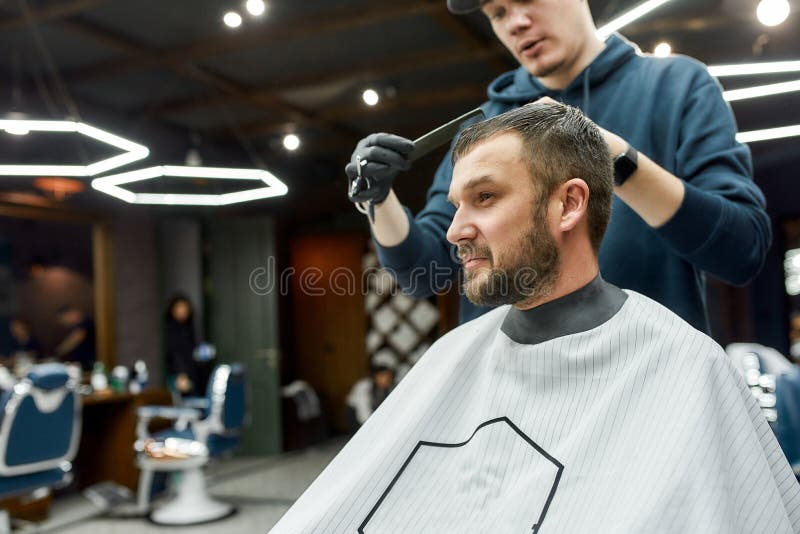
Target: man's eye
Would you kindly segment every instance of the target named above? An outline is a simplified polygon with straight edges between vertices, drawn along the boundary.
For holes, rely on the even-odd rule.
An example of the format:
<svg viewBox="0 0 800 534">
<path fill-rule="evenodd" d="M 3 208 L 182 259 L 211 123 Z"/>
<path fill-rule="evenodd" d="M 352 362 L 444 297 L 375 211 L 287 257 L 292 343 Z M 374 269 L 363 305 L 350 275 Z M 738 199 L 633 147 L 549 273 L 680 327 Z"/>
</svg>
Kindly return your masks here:
<svg viewBox="0 0 800 534">
<path fill-rule="evenodd" d="M 499 8 L 497 9 L 492 11 L 491 14 L 491 18 L 494 20 L 500 20 L 505 14 L 505 9 L 503 8 Z"/>
<path fill-rule="evenodd" d="M 483 192 L 478 195 L 478 198 L 480 203 L 484 203 L 488 201 L 494 197 L 493 193 Z"/>
</svg>

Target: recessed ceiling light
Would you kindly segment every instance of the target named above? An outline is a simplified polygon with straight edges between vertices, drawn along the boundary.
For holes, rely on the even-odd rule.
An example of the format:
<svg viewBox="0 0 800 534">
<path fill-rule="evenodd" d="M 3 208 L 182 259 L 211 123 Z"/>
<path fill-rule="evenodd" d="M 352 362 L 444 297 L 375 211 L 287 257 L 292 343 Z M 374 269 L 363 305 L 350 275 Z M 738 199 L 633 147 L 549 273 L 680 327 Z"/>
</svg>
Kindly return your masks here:
<svg viewBox="0 0 800 534">
<path fill-rule="evenodd" d="M 283 140 L 283 144 L 286 150 L 293 151 L 298 149 L 300 145 L 300 140 L 298 136 L 294 134 L 287 134 Z"/>
<path fill-rule="evenodd" d="M 255 16 L 259 16 L 263 15 L 266 9 L 266 3 L 262 0 L 247 0 L 245 5 L 246 9 L 251 15 Z"/>
<path fill-rule="evenodd" d="M 668 57 L 672 52 L 671 45 L 666 42 L 660 42 L 654 49 L 654 55 L 658 57 Z"/>
<path fill-rule="evenodd" d="M 237 13 L 233 11 L 229 11 L 224 15 L 223 20 L 226 25 L 231 28 L 238 28 L 242 23 L 242 17 Z"/>
<path fill-rule="evenodd" d="M 791 9 L 788 0 L 761 0 L 758 5 L 756 14 L 758 19 L 763 25 L 771 27 L 779 25 L 786 20 L 790 13 Z"/>
<path fill-rule="evenodd" d="M 368 89 L 363 92 L 362 97 L 365 103 L 370 106 L 374 106 L 378 104 L 379 100 L 380 100 L 379 95 L 374 89 Z"/>
</svg>

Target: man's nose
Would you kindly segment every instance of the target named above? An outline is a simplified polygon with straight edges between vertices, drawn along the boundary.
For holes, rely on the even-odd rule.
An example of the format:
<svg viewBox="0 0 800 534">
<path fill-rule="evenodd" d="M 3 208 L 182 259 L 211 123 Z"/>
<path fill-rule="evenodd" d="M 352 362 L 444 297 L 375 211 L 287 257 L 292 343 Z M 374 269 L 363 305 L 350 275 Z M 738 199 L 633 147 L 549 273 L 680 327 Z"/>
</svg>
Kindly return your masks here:
<svg viewBox="0 0 800 534">
<path fill-rule="evenodd" d="M 526 8 L 526 6 L 520 5 L 516 5 L 512 3 L 509 7 L 510 11 L 506 19 L 507 30 L 511 35 L 515 35 L 521 31 L 528 28 L 531 24 L 531 19 L 530 14 Z"/>
<path fill-rule="evenodd" d="M 462 240 L 471 240 L 475 239 L 477 233 L 477 229 L 475 226 L 461 210 L 458 210 L 455 215 L 447 232 L 446 236 L 449 242 L 457 246 Z"/>
</svg>

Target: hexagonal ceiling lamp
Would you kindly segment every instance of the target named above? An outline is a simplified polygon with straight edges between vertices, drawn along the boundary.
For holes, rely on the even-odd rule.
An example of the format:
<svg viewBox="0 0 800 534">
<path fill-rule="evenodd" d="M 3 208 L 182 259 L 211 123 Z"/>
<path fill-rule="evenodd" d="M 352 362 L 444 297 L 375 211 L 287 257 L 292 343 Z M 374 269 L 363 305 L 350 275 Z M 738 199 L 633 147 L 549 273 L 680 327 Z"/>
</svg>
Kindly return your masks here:
<svg viewBox="0 0 800 534">
<path fill-rule="evenodd" d="M 31 164 L 0 165 L 0 175 L 11 176 L 39 176 L 46 175 L 90 177 L 145 158 L 149 155 L 149 148 L 105 131 L 82 122 L 70 121 L 16 120 L 0 120 L 0 129 L 14 135 L 23 135 L 33 131 L 75 133 L 86 136 L 124 151 L 124 153 L 87 165 L 53 165 Z"/>
<path fill-rule="evenodd" d="M 237 203 L 285 195 L 289 188 L 279 179 L 268 171 L 257 169 L 220 168 L 183 166 L 157 166 L 149 168 L 94 179 L 91 184 L 94 189 L 128 202 L 137 204 L 170 205 L 222 206 Z M 166 177 L 183 178 L 231 179 L 256 181 L 267 186 L 221 194 L 181 194 L 159 193 L 136 193 L 119 186 L 135 182 Z"/>
</svg>

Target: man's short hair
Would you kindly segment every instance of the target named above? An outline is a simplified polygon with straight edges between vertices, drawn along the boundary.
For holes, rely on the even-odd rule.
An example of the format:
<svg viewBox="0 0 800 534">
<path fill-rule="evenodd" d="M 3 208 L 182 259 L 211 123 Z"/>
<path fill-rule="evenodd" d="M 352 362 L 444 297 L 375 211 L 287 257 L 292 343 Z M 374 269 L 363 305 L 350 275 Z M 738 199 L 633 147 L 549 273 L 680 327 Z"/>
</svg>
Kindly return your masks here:
<svg viewBox="0 0 800 534">
<path fill-rule="evenodd" d="M 452 162 L 454 166 L 458 160 L 480 143 L 502 133 L 515 133 L 522 138 L 525 158 L 538 195 L 539 206 L 544 205 L 556 188 L 572 178 L 581 178 L 587 183 L 590 193 L 587 211 L 587 217 L 591 244 L 597 254 L 610 217 L 613 188 L 613 166 L 608 147 L 598 127 L 576 108 L 567 105 L 544 103 L 532 103 L 472 125 L 462 132 L 452 151 Z"/>
</svg>

